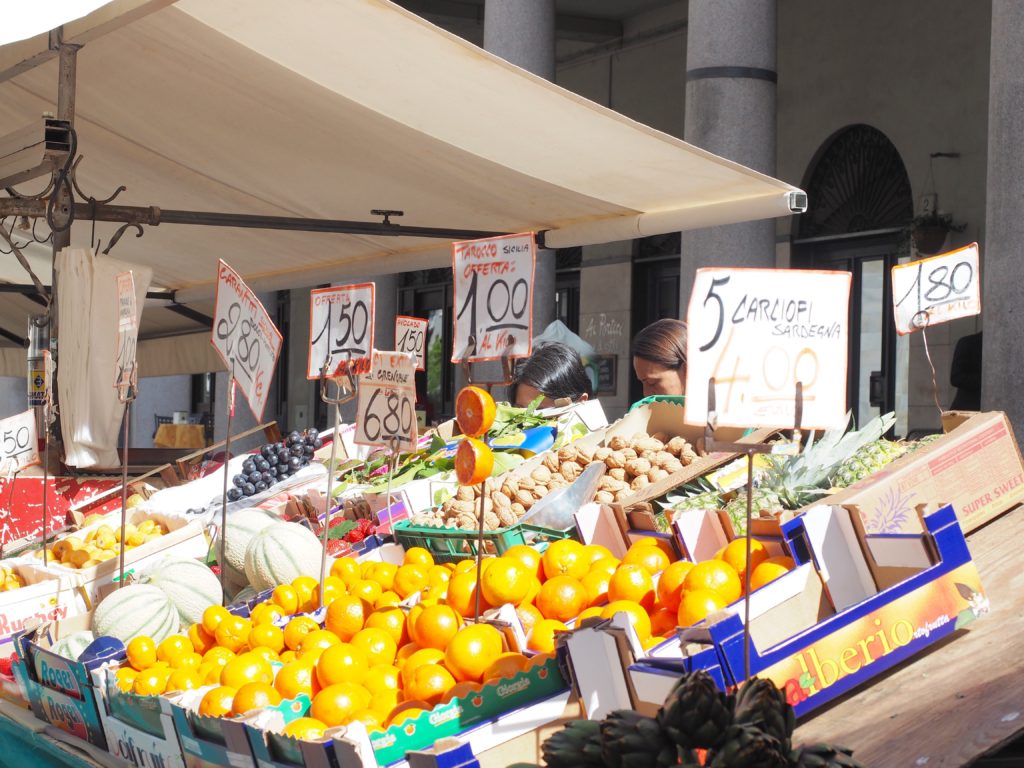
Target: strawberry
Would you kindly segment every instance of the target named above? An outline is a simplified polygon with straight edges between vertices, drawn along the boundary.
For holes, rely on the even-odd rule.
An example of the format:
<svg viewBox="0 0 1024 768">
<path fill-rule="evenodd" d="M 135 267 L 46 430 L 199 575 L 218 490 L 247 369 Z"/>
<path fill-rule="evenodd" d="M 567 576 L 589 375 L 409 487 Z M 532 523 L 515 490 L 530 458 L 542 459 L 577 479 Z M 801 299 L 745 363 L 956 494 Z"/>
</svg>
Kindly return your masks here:
<svg viewBox="0 0 1024 768">
<path fill-rule="evenodd" d="M 0 658 L 0 675 L 8 677 L 12 677 L 12 665 L 16 658 L 15 654 L 12 654 L 7 657 Z"/>
</svg>

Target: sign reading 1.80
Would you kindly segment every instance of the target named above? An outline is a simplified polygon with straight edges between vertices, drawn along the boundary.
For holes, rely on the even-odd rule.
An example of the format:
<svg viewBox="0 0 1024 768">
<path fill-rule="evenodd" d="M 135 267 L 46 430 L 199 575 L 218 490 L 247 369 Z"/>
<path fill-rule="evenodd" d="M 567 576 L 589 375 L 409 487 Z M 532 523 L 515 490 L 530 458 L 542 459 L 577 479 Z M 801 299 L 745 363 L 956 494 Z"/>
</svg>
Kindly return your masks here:
<svg viewBox="0 0 1024 768">
<path fill-rule="evenodd" d="M 803 270 L 721 268 L 697 270 L 687 316 L 686 422 L 703 425 L 708 419 L 708 379 L 715 379 L 715 407 L 718 425 L 740 427 L 793 427 L 796 384 L 801 382 L 803 395 L 803 427 L 819 429 L 839 427 L 845 423 L 846 409 L 850 273 Z"/>
</svg>

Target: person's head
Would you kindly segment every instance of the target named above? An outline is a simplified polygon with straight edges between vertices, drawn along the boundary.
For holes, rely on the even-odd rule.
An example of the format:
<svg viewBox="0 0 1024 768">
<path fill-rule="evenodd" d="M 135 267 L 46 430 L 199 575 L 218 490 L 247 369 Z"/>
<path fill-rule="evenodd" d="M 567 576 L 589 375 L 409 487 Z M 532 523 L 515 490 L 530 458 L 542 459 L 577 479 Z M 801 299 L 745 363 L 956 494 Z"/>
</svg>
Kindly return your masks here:
<svg viewBox="0 0 1024 768">
<path fill-rule="evenodd" d="M 644 396 L 659 395 L 683 395 L 685 391 L 687 326 L 685 322 L 677 319 L 661 319 L 644 328 L 634 338 L 632 348 L 634 370 L 642 385 Z"/>
<path fill-rule="evenodd" d="M 575 403 L 587 400 L 591 393 L 591 382 L 576 351 L 562 343 L 549 343 L 537 348 L 526 362 L 517 371 L 510 392 L 510 400 L 515 406 L 526 407 L 538 397 L 543 396 L 540 408 L 551 407 L 556 400 L 568 399 Z"/>
</svg>

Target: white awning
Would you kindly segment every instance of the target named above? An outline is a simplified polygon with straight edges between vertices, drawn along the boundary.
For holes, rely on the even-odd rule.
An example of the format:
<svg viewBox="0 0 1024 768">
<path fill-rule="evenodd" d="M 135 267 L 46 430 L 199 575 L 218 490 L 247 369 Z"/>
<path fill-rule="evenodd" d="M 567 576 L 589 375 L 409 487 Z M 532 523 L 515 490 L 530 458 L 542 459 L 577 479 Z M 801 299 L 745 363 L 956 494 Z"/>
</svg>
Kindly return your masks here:
<svg viewBox="0 0 1024 768">
<path fill-rule="evenodd" d="M 384 0 L 181 0 L 172 6 L 134 1 L 134 20 L 121 26 L 110 22 L 78 52 L 76 123 L 81 164 L 77 175 L 83 191 L 101 199 L 123 184 L 129 188 L 115 203 L 176 209 L 379 222 L 370 209 L 404 210 L 400 224 L 503 232 L 544 231 L 550 248 L 589 244 L 791 214 L 796 188 L 686 144 L 534 76 Z M 310 286 L 352 277 L 449 265 L 450 244 L 442 240 L 207 227 L 163 224 L 137 239 L 127 232 L 112 255 L 153 269 L 153 289 L 175 290 L 179 301 L 189 303 L 212 298 L 217 258 L 225 258 L 258 291 Z M 0 136 L 54 109 L 58 64 L 52 60 L 0 84 Z M 79 222 L 73 229 L 73 244 L 88 245 L 91 223 Z M 0 71 L 11 71 L 12 46 L 0 48 Z M 97 236 L 108 240 L 116 225 L 98 224 Z"/>
</svg>

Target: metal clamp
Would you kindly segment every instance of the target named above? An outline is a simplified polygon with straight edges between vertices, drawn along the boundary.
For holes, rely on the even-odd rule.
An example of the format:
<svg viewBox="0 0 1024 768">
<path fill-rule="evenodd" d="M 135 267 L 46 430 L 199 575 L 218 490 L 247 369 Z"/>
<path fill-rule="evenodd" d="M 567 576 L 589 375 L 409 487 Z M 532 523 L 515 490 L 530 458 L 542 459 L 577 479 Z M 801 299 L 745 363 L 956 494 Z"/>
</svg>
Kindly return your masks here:
<svg viewBox="0 0 1024 768">
<path fill-rule="evenodd" d="M 472 371 L 473 362 L 469 358 L 477 351 L 476 340 L 475 336 L 470 336 L 466 347 L 458 363 L 462 368 L 468 384 L 485 387 L 489 391 L 495 386 L 510 386 L 513 381 L 512 358 L 511 354 L 515 341 L 515 337 L 508 335 L 506 347 L 500 358 L 502 369 L 502 379 L 496 380 L 475 380 Z"/>
</svg>

